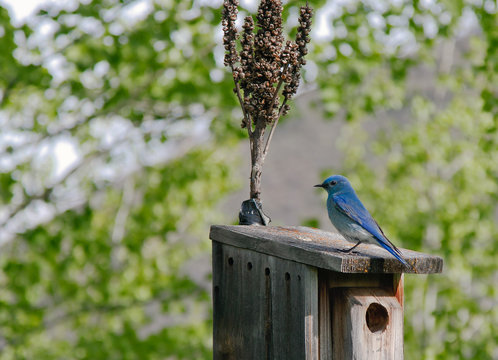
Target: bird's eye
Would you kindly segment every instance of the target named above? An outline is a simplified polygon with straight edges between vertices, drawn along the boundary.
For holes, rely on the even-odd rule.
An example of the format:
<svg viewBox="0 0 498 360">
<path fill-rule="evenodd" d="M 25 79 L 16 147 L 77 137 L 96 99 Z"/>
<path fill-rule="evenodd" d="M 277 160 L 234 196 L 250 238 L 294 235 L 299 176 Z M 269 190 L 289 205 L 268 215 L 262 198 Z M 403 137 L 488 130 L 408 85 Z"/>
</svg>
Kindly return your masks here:
<svg viewBox="0 0 498 360">
<path fill-rule="evenodd" d="M 337 181 L 331 181 L 330 184 L 332 186 L 336 185 L 337 183 Z"/>
</svg>

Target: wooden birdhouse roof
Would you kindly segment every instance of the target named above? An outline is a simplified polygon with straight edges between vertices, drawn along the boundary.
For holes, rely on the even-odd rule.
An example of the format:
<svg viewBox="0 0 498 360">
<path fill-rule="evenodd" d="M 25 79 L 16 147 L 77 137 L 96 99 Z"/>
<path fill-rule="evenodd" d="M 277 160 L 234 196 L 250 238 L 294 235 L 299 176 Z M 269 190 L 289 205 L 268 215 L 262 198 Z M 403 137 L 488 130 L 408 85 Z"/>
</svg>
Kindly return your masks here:
<svg viewBox="0 0 498 360">
<path fill-rule="evenodd" d="M 415 273 L 419 274 L 442 273 L 443 261 L 441 257 L 401 248 L 400 249 L 405 259 L 413 268 L 408 268 L 404 266 L 388 252 L 380 247 L 372 244 L 361 244 L 352 253 L 344 253 L 340 251 L 350 248 L 353 244 L 345 240 L 340 234 L 307 227 L 281 227 L 252 225 L 244 226 L 212 225 L 210 235 L 211 239 L 220 243 L 251 250 L 323 269 L 344 273 Z"/>
</svg>

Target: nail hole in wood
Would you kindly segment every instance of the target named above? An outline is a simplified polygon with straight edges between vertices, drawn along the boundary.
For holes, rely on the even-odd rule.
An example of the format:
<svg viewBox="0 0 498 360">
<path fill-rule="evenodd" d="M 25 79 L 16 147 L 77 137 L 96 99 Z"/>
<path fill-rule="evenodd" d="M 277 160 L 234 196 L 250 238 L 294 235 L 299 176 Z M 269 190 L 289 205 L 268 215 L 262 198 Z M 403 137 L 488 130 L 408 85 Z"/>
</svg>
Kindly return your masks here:
<svg viewBox="0 0 498 360">
<path fill-rule="evenodd" d="M 290 275 L 287 271 L 285 274 L 285 280 L 288 281 L 290 280 Z"/>
<path fill-rule="evenodd" d="M 376 303 L 371 303 L 366 312 L 366 318 L 367 326 L 372 333 L 377 333 L 382 332 L 385 330 L 389 320 L 388 312 L 386 308 L 380 304 Z"/>
<path fill-rule="evenodd" d="M 251 270 L 253 266 L 251 262 L 248 262 L 247 265 L 247 269 L 250 271 Z"/>
<path fill-rule="evenodd" d="M 268 276 L 270 275 L 270 270 L 267 266 L 267 268 L 265 268 L 265 275 Z"/>
<path fill-rule="evenodd" d="M 298 281 L 302 280 L 301 279 L 301 277 L 299 274 L 297 277 Z"/>
<path fill-rule="evenodd" d="M 228 259 L 228 263 L 231 267 L 233 265 L 234 261 L 232 257 L 229 257 Z"/>
</svg>

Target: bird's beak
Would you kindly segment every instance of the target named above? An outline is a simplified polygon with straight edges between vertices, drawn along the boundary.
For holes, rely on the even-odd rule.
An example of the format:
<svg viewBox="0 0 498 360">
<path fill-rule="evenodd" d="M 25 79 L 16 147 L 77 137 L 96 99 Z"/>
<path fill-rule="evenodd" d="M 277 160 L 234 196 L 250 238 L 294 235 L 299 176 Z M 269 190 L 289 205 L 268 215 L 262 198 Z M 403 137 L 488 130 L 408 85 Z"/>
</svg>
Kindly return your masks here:
<svg viewBox="0 0 498 360">
<path fill-rule="evenodd" d="M 314 185 L 314 187 L 319 187 L 324 188 L 323 184 L 316 184 L 318 185 Z"/>
</svg>

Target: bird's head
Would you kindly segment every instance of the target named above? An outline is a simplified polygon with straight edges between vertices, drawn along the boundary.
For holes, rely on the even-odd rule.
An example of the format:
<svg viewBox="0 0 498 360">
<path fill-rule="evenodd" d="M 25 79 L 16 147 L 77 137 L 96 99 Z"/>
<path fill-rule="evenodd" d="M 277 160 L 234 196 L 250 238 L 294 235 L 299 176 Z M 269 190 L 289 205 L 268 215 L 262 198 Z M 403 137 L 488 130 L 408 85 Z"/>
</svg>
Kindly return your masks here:
<svg viewBox="0 0 498 360">
<path fill-rule="evenodd" d="M 349 181 L 346 177 L 339 175 L 333 175 L 324 180 L 322 184 L 313 185 L 316 187 L 320 187 L 326 190 L 330 194 L 335 194 L 344 192 L 348 192 L 353 190 Z"/>
</svg>

